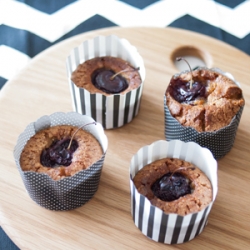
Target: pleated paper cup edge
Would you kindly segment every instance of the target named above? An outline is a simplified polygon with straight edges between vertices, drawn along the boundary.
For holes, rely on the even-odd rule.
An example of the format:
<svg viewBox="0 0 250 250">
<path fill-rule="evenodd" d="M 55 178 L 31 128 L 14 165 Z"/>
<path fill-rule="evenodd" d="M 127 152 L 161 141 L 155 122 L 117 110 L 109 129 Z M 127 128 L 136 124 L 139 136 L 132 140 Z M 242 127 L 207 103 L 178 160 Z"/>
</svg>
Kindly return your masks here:
<svg viewBox="0 0 250 250">
<path fill-rule="evenodd" d="M 71 73 L 68 72 L 68 78 L 69 82 L 73 83 L 77 88 L 82 89 L 85 91 L 89 92 L 90 95 L 98 95 L 106 96 L 106 98 L 114 98 L 111 96 L 116 95 L 125 95 L 129 93 L 129 92 L 133 92 L 137 90 L 140 87 L 144 85 L 146 71 L 145 73 L 145 66 L 144 61 L 142 57 L 139 53 L 136 47 L 131 44 L 128 40 L 124 38 L 120 38 L 117 36 L 113 34 L 110 35 L 106 36 L 104 36 L 102 35 L 94 37 L 94 38 L 83 41 L 81 44 L 71 50 L 71 54 L 67 57 L 70 58 L 72 53 L 77 48 L 79 49 L 85 43 L 89 43 L 87 42 L 92 41 L 95 39 L 99 37 L 107 38 L 108 37 L 115 37 L 115 39 L 119 39 L 123 44 L 126 43 L 128 47 L 132 48 L 133 49 L 135 54 L 134 56 L 136 56 L 140 59 L 141 63 L 140 66 L 139 64 L 140 70 L 137 72 L 140 74 L 141 80 L 141 84 L 137 88 L 133 89 L 128 92 L 119 94 L 105 95 L 101 93 L 92 93 L 86 89 L 81 87 L 77 87 L 73 81 L 71 79 L 71 74 L 76 68 L 74 70 L 73 69 Z M 95 56 L 94 56 L 90 58 L 89 59 L 80 61 L 78 65 L 76 65 L 76 67 L 80 64 L 83 63 L 88 60 L 91 59 L 95 58 Z M 135 67 L 138 65 L 133 65 L 131 66 Z M 108 55 L 104 55 L 102 56 L 106 56 Z M 143 73 L 140 72 L 142 71 Z"/>
<path fill-rule="evenodd" d="M 44 176 L 44 178 L 49 178 L 50 181 L 55 183 L 64 182 L 68 179 L 80 173 L 85 171 L 86 170 L 82 170 L 75 174 L 75 175 L 64 178 L 60 180 L 54 180 L 44 173 L 39 173 L 31 171 L 27 171 L 23 171 L 20 165 L 20 157 L 23 149 L 27 142 L 32 136 L 29 137 L 26 141 L 21 150 L 19 155 L 16 155 L 16 151 L 18 147 L 18 146 L 21 142 L 20 141 L 25 132 L 28 127 L 32 127 L 33 125 L 34 131 L 34 135 L 40 130 L 36 131 L 35 130 L 35 126 L 36 122 L 37 122 L 43 118 L 49 118 L 54 115 L 61 115 L 59 114 L 66 115 L 66 116 L 71 114 L 77 116 L 82 119 L 86 117 L 87 118 L 93 120 L 93 122 L 95 122 L 93 118 L 86 115 L 81 115 L 75 112 L 66 112 L 68 113 L 60 112 L 55 112 L 49 115 L 46 115 L 39 117 L 36 121 L 32 122 L 27 125 L 22 133 L 18 136 L 16 144 L 14 148 L 14 157 L 16 165 L 18 169 L 25 176 L 26 174 L 24 173 L 28 172 L 27 173 L 31 172 L 35 174 L 35 175 Z M 105 158 L 106 153 L 108 146 L 108 140 L 103 128 L 101 124 L 97 123 L 101 131 L 102 135 L 99 136 L 101 136 L 103 141 L 101 142 L 98 140 L 102 147 L 103 151 L 103 153 L 101 157 L 94 163 L 90 166 L 89 165 L 88 170 L 92 168 L 94 164 L 98 163 L 103 157 Z M 68 124 L 63 123 L 59 125 L 70 125 L 72 124 L 66 123 Z M 46 128 L 53 127 L 51 125 Z M 94 135 L 95 139 L 98 139 L 95 137 Z M 75 126 L 75 125 L 71 125 L 73 126 Z"/>
<path fill-rule="evenodd" d="M 142 57 L 139 53 L 137 48 L 133 45 L 126 39 L 125 38 L 121 38 L 114 34 L 111 34 L 107 36 L 101 35 L 95 36 L 94 38 L 88 39 L 84 41 L 77 46 L 72 49 L 67 57 L 67 60 L 69 60 L 75 49 L 78 49 L 91 41 L 93 41 L 98 38 L 101 38 L 106 39 L 110 37 L 114 37 L 113 38 L 121 41 L 121 44 L 126 45 L 131 51 L 132 49 L 135 57 L 136 55 L 139 59 L 140 63 L 140 65 L 134 65 L 130 64 L 134 67 L 140 67 L 140 70 L 138 71 L 140 75 L 142 83 L 145 81 L 145 77 L 146 73 L 144 61 Z M 76 65 L 77 66 L 72 69 L 72 72 L 69 72 L 67 69 L 68 73 L 68 77 L 70 80 L 71 74 L 75 69 L 76 69 L 78 65 L 81 64 L 90 59 L 92 59 L 100 56 L 96 56 L 94 55 L 89 58 L 88 59 L 79 61 L 79 64 Z M 104 53 L 106 54 L 101 55 L 101 57 L 106 56 L 108 56 L 106 52 Z M 66 63 L 67 65 L 67 62 Z"/>
<path fill-rule="evenodd" d="M 156 160 L 164 158 L 171 157 L 178 158 L 182 160 L 185 160 L 195 165 L 204 172 L 203 169 L 203 165 L 199 166 L 197 166 L 196 161 L 196 157 L 194 157 L 194 152 L 192 156 L 193 159 L 186 160 L 186 158 L 182 157 L 183 156 L 179 157 L 176 155 L 169 155 L 165 154 L 165 156 L 161 157 L 155 157 L 155 159 L 149 160 L 151 159 L 147 159 L 147 163 L 145 165 L 141 164 L 140 163 L 140 167 L 134 174 L 133 176 L 132 172 L 136 166 L 134 166 L 135 158 L 139 155 L 144 151 L 150 151 L 152 152 L 154 147 L 157 145 L 166 145 L 168 149 L 169 148 L 172 147 L 172 148 L 176 145 L 186 145 L 191 148 L 196 148 L 196 150 L 201 150 L 206 157 L 207 158 L 207 162 L 209 162 L 213 169 L 215 175 L 214 177 L 214 181 L 210 180 L 212 185 L 215 192 L 213 196 L 213 201 L 214 201 L 217 195 L 218 183 L 217 172 L 218 168 L 218 164 L 211 151 L 205 147 L 200 146 L 198 143 L 192 142 L 184 142 L 180 140 L 172 140 L 168 141 L 164 140 L 157 140 L 150 144 L 151 145 L 146 145 L 140 148 L 132 157 L 130 164 L 130 178 L 134 178 L 135 174 L 142 168 L 146 165 L 151 163 Z"/>
</svg>

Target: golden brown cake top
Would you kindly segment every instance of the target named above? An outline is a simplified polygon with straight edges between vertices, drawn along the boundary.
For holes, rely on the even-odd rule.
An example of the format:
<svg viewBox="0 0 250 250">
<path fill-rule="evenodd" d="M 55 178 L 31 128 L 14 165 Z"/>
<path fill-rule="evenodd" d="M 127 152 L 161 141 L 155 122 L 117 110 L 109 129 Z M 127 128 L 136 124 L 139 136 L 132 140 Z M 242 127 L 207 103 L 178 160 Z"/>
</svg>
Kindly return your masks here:
<svg viewBox="0 0 250 250">
<path fill-rule="evenodd" d="M 200 211 L 206 207 L 212 200 L 212 196 L 213 194 L 211 182 L 203 172 L 199 168 L 188 162 L 174 158 L 165 158 L 163 159 L 157 160 L 145 166 L 137 172 L 133 180 L 138 192 L 148 198 L 151 204 L 161 209 L 166 213 L 175 213 L 183 216 L 192 213 Z M 173 189 L 177 192 L 171 193 Z"/>
<path fill-rule="evenodd" d="M 193 71 L 191 76 L 191 72 L 186 72 L 176 76 L 173 76 L 166 91 L 166 103 L 172 116 L 176 118 L 183 126 L 191 126 L 199 132 L 208 131 L 212 132 L 229 125 L 233 118 L 244 104 L 244 101 L 241 89 L 235 83 L 235 82 L 226 76 L 211 70 L 201 68 Z M 190 86 L 190 82 L 192 76 L 193 80 L 192 88 Z"/>
<path fill-rule="evenodd" d="M 74 136 L 69 150 L 67 150 L 71 137 L 78 128 L 70 125 L 60 125 L 52 127 L 40 131 L 30 138 L 23 150 L 20 159 L 20 164 L 23 171 L 34 171 L 40 173 L 47 173 L 52 179 L 57 180 L 63 179 L 64 177 L 71 176 L 78 172 L 87 168 L 100 159 L 103 155 L 103 151 L 99 143 L 93 135 L 81 128 Z"/>
<path fill-rule="evenodd" d="M 120 58 L 113 57 L 109 56 L 103 57 L 98 57 L 88 60 L 83 63 L 78 65 L 75 71 L 72 73 L 71 78 L 72 81 L 77 87 L 86 89 L 91 93 L 100 93 L 107 96 L 115 93 L 124 94 L 134 89 L 137 89 L 142 83 L 140 75 L 137 70 L 140 70 L 133 67 L 126 61 Z M 113 75 L 119 72 L 122 72 L 117 76 L 112 78 Z"/>
</svg>

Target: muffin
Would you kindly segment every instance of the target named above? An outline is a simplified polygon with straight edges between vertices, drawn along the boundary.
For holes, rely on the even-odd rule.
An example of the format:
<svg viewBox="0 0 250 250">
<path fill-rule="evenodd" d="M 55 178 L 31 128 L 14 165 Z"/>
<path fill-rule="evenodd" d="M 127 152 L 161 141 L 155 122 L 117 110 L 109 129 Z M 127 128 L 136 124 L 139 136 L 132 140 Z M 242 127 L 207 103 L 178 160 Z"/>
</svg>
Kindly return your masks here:
<svg viewBox="0 0 250 250">
<path fill-rule="evenodd" d="M 228 153 L 233 145 L 237 129 L 243 109 L 245 103 L 243 98 L 242 91 L 235 81 L 231 79 L 222 72 L 215 69 L 199 68 L 190 72 L 185 71 L 172 77 L 166 90 L 164 99 L 165 119 L 165 135 L 167 140 L 178 139 L 184 141 L 194 141 L 201 145 L 210 149 L 217 160 L 223 156 Z"/>
<path fill-rule="evenodd" d="M 139 170 L 133 179 L 135 186 L 140 194 L 144 195 L 151 203 L 153 205 L 161 209 L 166 213 L 175 213 L 183 216 L 191 213 L 195 213 L 200 211 L 207 207 L 212 200 L 212 187 L 210 181 L 204 173 L 193 164 L 183 160 L 175 158 L 162 158 L 164 159 L 157 160 L 145 166 Z"/>
<path fill-rule="evenodd" d="M 104 129 L 111 129 L 120 127 L 132 121 L 139 111 L 140 104 L 145 76 L 145 69 L 143 60 L 137 51 L 135 47 L 130 44 L 127 40 L 121 39 L 114 35 L 108 36 L 99 36 L 83 42 L 80 46 L 73 49 L 66 62 L 67 66 L 68 81 L 69 83 L 73 108 L 76 112 L 90 116 L 104 127 Z"/>
<path fill-rule="evenodd" d="M 214 71 L 202 68 L 192 71 L 193 84 L 190 88 L 190 72 L 185 72 L 177 76 L 173 76 L 165 93 L 166 97 L 166 103 L 172 116 L 176 119 L 184 126 L 192 127 L 199 132 L 207 131 L 210 132 L 216 131 L 230 124 L 232 119 L 244 104 L 244 100 L 242 95 L 242 91 L 235 83 L 235 82 L 226 76 Z"/>
<path fill-rule="evenodd" d="M 196 143 L 192 142 L 183 142 L 179 140 L 165 141 L 160 140 L 153 143 L 140 149 L 132 158 L 130 166 L 131 213 L 135 224 L 143 234 L 154 241 L 169 244 L 177 244 L 192 240 L 203 231 L 207 223 L 209 214 L 217 194 L 217 163 L 210 150 L 202 147 Z M 174 189 L 173 193 L 168 191 Z"/>
<path fill-rule="evenodd" d="M 20 164 L 23 171 L 31 171 L 48 174 L 53 180 L 59 180 L 73 175 L 80 171 L 89 167 L 100 159 L 103 155 L 103 151 L 99 143 L 92 134 L 82 129 L 78 130 L 78 128 L 70 125 L 58 125 L 40 131 L 30 138 L 26 145 L 25 145 L 20 158 Z"/>
<path fill-rule="evenodd" d="M 17 143 L 14 149 L 14 156 L 17 167 L 24 183 L 26 189 L 31 199 L 41 206 L 51 210 L 70 210 L 81 206 L 91 199 L 95 193 L 97 191 L 107 148 L 107 138 L 101 125 L 88 116 L 83 116 L 75 112 L 65 113 L 58 112 L 47 116 L 43 116 L 36 121 L 29 124 L 24 131 L 18 138 Z"/>
<path fill-rule="evenodd" d="M 86 89 L 92 94 L 99 93 L 104 95 L 119 94 L 124 94 L 134 89 L 137 89 L 142 83 L 138 68 L 136 69 L 127 62 L 119 58 L 108 56 L 103 57 L 98 57 L 88 60 L 81 64 L 79 64 L 75 71 L 72 73 L 71 78 L 72 82 L 74 82 L 77 87 Z"/>
</svg>

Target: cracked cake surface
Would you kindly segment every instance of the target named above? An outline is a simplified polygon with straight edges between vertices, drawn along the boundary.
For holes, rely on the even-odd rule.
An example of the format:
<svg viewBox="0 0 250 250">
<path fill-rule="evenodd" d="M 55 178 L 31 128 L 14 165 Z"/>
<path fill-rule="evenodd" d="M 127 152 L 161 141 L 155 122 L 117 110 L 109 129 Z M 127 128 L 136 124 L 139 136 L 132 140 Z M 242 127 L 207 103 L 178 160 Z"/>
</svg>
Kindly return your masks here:
<svg viewBox="0 0 250 250">
<path fill-rule="evenodd" d="M 212 190 L 212 186 L 210 181 L 207 177 L 199 168 L 192 164 L 186 161 L 174 158 L 165 158 L 163 159 L 157 160 L 145 166 L 137 172 L 133 179 L 133 181 L 139 193 L 143 195 L 148 198 L 152 205 L 156 206 L 162 210 L 166 213 L 175 213 L 183 216 L 188 214 L 193 213 L 200 211 L 206 207 L 212 200 L 213 191 Z M 169 201 L 165 201 L 158 198 L 154 193 L 152 189 L 153 184 L 165 175 L 172 172 L 180 173 L 188 179 L 191 190 L 191 193 L 182 196 L 175 200 Z"/>
<path fill-rule="evenodd" d="M 181 125 L 193 127 L 195 129 L 199 132 L 207 131 L 208 132 L 216 131 L 230 124 L 230 122 L 244 104 L 244 101 L 242 91 L 235 83 L 235 82 L 226 76 L 212 70 L 206 69 L 199 69 L 192 71 L 193 80 L 202 84 L 205 88 L 204 96 L 198 97 L 191 101 L 181 102 L 176 99 L 174 95 L 174 91 L 176 84 L 176 79 L 178 78 L 182 81 L 190 82 L 190 72 L 186 72 L 176 76 L 173 76 L 167 89 L 165 94 L 166 96 L 166 104 L 172 116 L 178 120 Z"/>
<path fill-rule="evenodd" d="M 65 139 L 70 139 L 74 133 L 78 128 L 74 126 L 68 125 L 59 125 L 44 129 L 38 132 L 33 136 L 29 139 L 24 148 L 20 157 L 20 164 L 23 171 L 33 171 L 39 173 L 43 173 L 47 174 L 54 180 L 60 180 L 68 176 L 71 176 L 82 170 L 86 169 L 89 167 L 101 158 L 103 154 L 103 151 L 100 144 L 94 136 L 85 130 L 81 129 L 74 135 L 74 139 L 77 144 L 77 148 L 74 150 L 70 164 L 68 166 L 62 165 L 57 165 L 52 167 L 43 165 L 42 163 L 41 157 L 44 150 L 50 148 L 54 141 L 65 141 Z"/>
<path fill-rule="evenodd" d="M 115 74 L 123 70 L 128 70 L 127 72 L 123 72 L 119 75 L 125 79 L 128 84 L 127 88 L 118 94 L 124 94 L 134 89 L 137 89 L 142 83 L 140 75 L 137 70 L 133 67 L 126 61 L 120 58 L 108 56 L 102 57 L 97 57 L 86 61 L 78 65 L 75 71 L 72 72 L 71 79 L 74 84 L 78 87 L 88 90 L 91 94 L 100 93 L 107 96 L 111 93 L 107 93 L 95 87 L 93 83 L 93 78 L 92 80 L 93 75 L 96 71 L 101 69 L 110 70 Z"/>
</svg>

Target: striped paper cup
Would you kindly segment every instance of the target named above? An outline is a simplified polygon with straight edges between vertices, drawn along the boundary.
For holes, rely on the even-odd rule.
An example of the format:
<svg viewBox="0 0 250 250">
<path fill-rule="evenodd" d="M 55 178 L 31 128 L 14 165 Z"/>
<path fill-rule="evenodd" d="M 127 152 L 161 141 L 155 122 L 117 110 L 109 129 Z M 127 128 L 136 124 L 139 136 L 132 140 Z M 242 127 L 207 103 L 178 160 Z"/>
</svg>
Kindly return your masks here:
<svg viewBox="0 0 250 250">
<path fill-rule="evenodd" d="M 164 96 L 164 105 L 165 127 L 165 137 L 167 141 L 176 140 L 180 140 L 186 142 L 192 141 L 198 143 L 200 146 L 208 148 L 212 153 L 215 159 L 219 159 L 225 156 L 231 149 L 233 145 L 235 140 L 236 134 L 243 110 L 244 106 L 242 106 L 238 112 L 233 118 L 229 125 L 222 128 L 216 131 L 212 132 L 199 132 L 193 128 L 181 125 L 178 120 L 173 117 L 170 112 L 167 103 L 166 96 Z M 239 87 L 240 84 L 234 80 L 233 76 L 229 73 L 222 72 L 219 68 L 214 68 L 210 70 L 212 70 L 225 75 L 233 80 Z"/>
<path fill-rule="evenodd" d="M 209 214 L 217 194 L 217 163 L 212 154 L 208 149 L 204 148 L 193 142 L 186 143 L 178 140 L 168 141 L 160 140 L 142 148 L 134 155 L 131 161 L 130 170 L 131 209 L 132 216 L 135 224 L 143 234 L 154 241 L 169 244 L 180 244 L 191 240 L 200 234 L 207 224 Z M 171 213 L 169 214 L 165 213 L 159 208 L 151 204 L 149 200 L 138 192 L 134 184 L 133 179 L 137 172 L 146 165 L 159 159 L 168 158 L 178 158 L 192 163 L 202 170 L 209 179 L 212 185 L 213 193 L 213 198 L 211 203 L 201 211 L 183 216 Z"/>
<path fill-rule="evenodd" d="M 136 48 L 129 43 L 126 39 L 121 39 L 114 35 L 108 36 L 98 36 L 92 39 L 83 42 L 80 46 L 73 49 L 66 62 L 67 67 L 68 79 L 74 111 L 79 112 L 77 113 L 88 115 L 98 122 L 101 123 L 104 129 L 111 129 L 120 127 L 132 121 L 134 117 L 138 114 L 140 105 L 145 75 L 145 68 L 143 60 Z M 83 63 L 88 60 L 97 57 L 102 57 L 104 56 L 109 56 L 121 58 L 129 63 L 135 68 L 139 67 L 140 68 L 139 72 L 142 82 L 138 88 L 130 91 L 125 94 L 117 94 L 105 95 L 98 93 L 92 94 L 86 89 L 77 87 L 71 79 L 72 72 L 75 71 L 78 65 Z"/>
<path fill-rule="evenodd" d="M 90 116 L 83 116 L 75 112 L 64 113 L 58 112 L 50 115 L 41 117 L 37 121 L 30 123 L 18 138 L 14 151 L 14 156 L 17 167 L 24 183 L 26 189 L 31 199 L 44 208 L 52 210 L 70 210 L 81 206 L 91 199 L 97 190 L 105 157 L 108 144 L 108 141 L 101 124 L 90 126 L 82 128 L 92 134 L 99 142 L 104 152 L 101 158 L 87 169 L 80 171 L 74 175 L 57 181 L 53 180 L 49 175 L 43 173 L 39 173 L 31 171 L 23 171 L 20 165 L 20 157 L 24 147 L 28 140 L 39 131 L 57 125 L 70 125 L 79 127 L 83 125 L 94 121 Z"/>
</svg>

